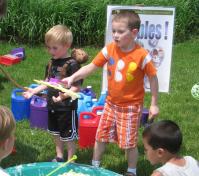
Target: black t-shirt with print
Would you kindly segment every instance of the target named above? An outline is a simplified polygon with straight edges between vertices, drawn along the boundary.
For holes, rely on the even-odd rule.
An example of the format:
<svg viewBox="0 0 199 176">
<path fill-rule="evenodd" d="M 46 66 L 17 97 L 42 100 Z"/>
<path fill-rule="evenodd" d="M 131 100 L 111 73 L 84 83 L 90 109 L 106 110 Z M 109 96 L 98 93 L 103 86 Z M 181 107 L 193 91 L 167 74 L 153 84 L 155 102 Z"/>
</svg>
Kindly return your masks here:
<svg viewBox="0 0 199 176">
<path fill-rule="evenodd" d="M 47 65 L 46 68 L 45 78 L 49 80 L 51 79 L 49 78 L 55 78 L 60 80 L 63 79 L 63 68 L 66 63 L 68 65 L 64 71 L 64 77 L 66 77 L 70 76 L 78 70 L 80 69 L 80 65 L 78 64 L 76 60 L 71 57 L 67 57 L 69 58 L 57 59 L 51 59 L 50 64 Z M 48 87 L 47 92 L 48 90 L 47 97 L 47 106 L 49 110 L 64 111 L 68 109 L 66 108 L 73 109 L 77 109 L 77 99 L 72 101 L 70 97 L 60 102 L 54 102 L 52 99 L 53 96 L 57 97 L 59 94 L 59 90 L 58 90 Z M 76 82 L 72 85 L 76 86 L 81 85 L 83 81 L 81 80 Z"/>
</svg>

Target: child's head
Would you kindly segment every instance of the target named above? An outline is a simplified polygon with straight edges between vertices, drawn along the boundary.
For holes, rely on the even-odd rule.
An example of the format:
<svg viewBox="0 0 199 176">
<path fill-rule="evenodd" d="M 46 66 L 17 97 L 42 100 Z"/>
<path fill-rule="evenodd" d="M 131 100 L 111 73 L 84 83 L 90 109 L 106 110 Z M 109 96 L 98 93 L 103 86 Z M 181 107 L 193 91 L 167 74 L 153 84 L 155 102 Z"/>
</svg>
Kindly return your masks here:
<svg viewBox="0 0 199 176">
<path fill-rule="evenodd" d="M 14 134 L 16 126 L 16 123 L 11 112 L 8 108 L 4 106 L 0 106 L 0 160 L 1 160 L 6 157 L 10 154 L 13 148 L 14 144 Z"/>
<path fill-rule="evenodd" d="M 120 10 L 120 11 L 113 15 L 112 23 L 113 22 L 121 22 L 125 23 L 130 31 L 134 30 L 132 29 L 137 29 L 139 32 L 141 21 L 139 15 L 133 11 L 127 10 Z"/>
<path fill-rule="evenodd" d="M 148 159 L 151 163 L 151 164 L 155 164 L 164 162 L 164 159 L 167 158 L 167 155 L 175 155 L 179 152 L 182 142 L 182 134 L 178 125 L 174 122 L 170 120 L 163 120 L 152 124 L 144 129 L 143 134 L 142 134 L 145 151 Z"/>
<path fill-rule="evenodd" d="M 69 47 L 70 49 L 73 40 L 73 36 L 72 33 L 66 26 L 62 25 L 55 25 L 57 26 L 53 26 L 45 35 L 45 43 L 48 49 L 49 54 L 51 54 L 53 58 L 57 59 L 58 58 L 63 58 L 67 56 L 67 51 Z"/>
<path fill-rule="evenodd" d="M 0 0 L 0 17 L 1 17 L 6 13 L 7 5 L 7 0 Z"/>
<path fill-rule="evenodd" d="M 125 50 L 132 49 L 135 41 L 134 41 L 139 31 L 140 25 L 141 22 L 139 17 L 138 14 L 133 11 L 125 10 L 121 10 L 113 15 L 112 24 L 112 34 L 114 42 L 122 49 Z"/>
</svg>

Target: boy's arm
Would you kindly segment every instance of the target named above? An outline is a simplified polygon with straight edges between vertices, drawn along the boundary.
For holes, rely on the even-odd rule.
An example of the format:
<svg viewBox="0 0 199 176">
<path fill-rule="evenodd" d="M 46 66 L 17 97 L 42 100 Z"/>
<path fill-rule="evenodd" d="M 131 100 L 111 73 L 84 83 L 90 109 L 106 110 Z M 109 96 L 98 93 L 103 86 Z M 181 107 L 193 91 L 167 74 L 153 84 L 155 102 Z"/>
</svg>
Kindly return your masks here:
<svg viewBox="0 0 199 176">
<path fill-rule="evenodd" d="M 53 96 L 52 98 L 54 102 L 58 102 L 62 101 L 67 98 L 70 97 L 67 93 L 65 93 L 59 92 L 59 96 L 57 97 Z M 81 87 L 80 86 L 80 85 L 76 86 L 71 86 L 70 90 L 74 92 L 79 92 Z"/>
<path fill-rule="evenodd" d="M 84 79 L 85 78 L 96 70 L 97 70 L 98 67 L 92 63 L 91 63 L 87 65 L 86 65 L 79 69 L 79 70 L 69 77 L 62 79 L 62 82 L 67 84 L 68 87 L 71 87 L 72 83 L 73 83 L 81 79 Z"/>
<path fill-rule="evenodd" d="M 154 118 L 158 115 L 159 111 L 158 102 L 158 80 L 156 75 L 154 76 L 150 76 L 149 78 L 151 93 L 151 103 L 149 111 L 149 119 L 153 119 Z"/>
<path fill-rule="evenodd" d="M 22 93 L 23 96 L 28 99 L 29 97 L 30 99 L 33 95 L 38 93 L 48 88 L 46 87 L 48 86 L 42 85 L 39 86 L 33 89 L 32 88 L 28 88 L 28 90 Z"/>
<path fill-rule="evenodd" d="M 35 94 L 36 94 L 48 88 L 46 87 L 48 86 L 42 85 L 39 86 L 33 89 L 34 93 Z"/>
</svg>

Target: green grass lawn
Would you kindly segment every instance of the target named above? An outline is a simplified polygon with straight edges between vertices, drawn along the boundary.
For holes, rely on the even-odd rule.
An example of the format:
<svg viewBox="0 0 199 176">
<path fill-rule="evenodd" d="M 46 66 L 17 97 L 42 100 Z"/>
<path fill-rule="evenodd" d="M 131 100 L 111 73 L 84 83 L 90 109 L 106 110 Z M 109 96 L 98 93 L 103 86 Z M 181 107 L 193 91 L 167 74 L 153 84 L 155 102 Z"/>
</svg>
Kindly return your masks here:
<svg viewBox="0 0 199 176">
<path fill-rule="evenodd" d="M 198 152 L 199 145 L 198 141 L 199 135 L 198 131 L 199 127 L 199 101 L 192 98 L 190 91 L 193 85 L 199 81 L 198 73 L 199 67 L 198 61 L 199 55 L 199 39 L 195 39 L 174 46 L 173 53 L 171 76 L 170 94 L 160 93 L 159 98 L 160 114 L 157 120 L 164 119 L 170 119 L 176 121 L 181 128 L 184 135 L 183 141 L 184 140 L 181 152 L 184 155 L 191 155 L 198 159 L 199 159 L 199 150 Z M 17 122 L 16 143 L 17 153 L 8 157 L 1 162 L 1 166 L 5 168 L 11 166 L 26 163 L 47 161 L 55 156 L 55 148 L 51 137 L 47 132 L 40 130 L 30 129 L 28 120 Z M 33 79 L 43 79 L 45 66 L 49 58 L 43 46 L 33 47 L 26 46 L 24 45 L 26 53 L 26 60 L 25 60 L 19 64 L 9 67 L 4 67 L 11 75 L 15 79 L 24 86 L 27 86 L 33 83 Z M 117 145 L 109 144 L 102 160 L 102 167 L 120 173 L 124 173 L 126 169 L 127 165 L 124 152 L 118 149 Z M 14 87 L 0 72 L 0 104 L 10 106 L 11 97 L 11 92 Z M 138 163 L 138 176 L 148 176 L 155 167 L 150 166 L 149 162 L 145 160 L 141 137 L 138 146 L 140 155 Z M 84 80 L 84 86 L 91 85 L 99 97 L 101 87 L 101 72 L 99 71 Z M 81 163 L 90 164 L 92 156 L 92 149 L 86 150 L 78 149 L 77 154 L 78 158 L 76 162 Z M 12 45 L 1 43 L 0 54 L 1 55 L 8 53 L 13 47 L 21 47 L 21 45 Z M 91 60 L 100 49 L 98 48 L 86 47 L 84 48 L 89 54 Z M 149 106 L 150 98 L 150 94 L 147 94 L 145 100 L 145 107 Z M 143 129 L 140 127 L 140 136 Z"/>
</svg>

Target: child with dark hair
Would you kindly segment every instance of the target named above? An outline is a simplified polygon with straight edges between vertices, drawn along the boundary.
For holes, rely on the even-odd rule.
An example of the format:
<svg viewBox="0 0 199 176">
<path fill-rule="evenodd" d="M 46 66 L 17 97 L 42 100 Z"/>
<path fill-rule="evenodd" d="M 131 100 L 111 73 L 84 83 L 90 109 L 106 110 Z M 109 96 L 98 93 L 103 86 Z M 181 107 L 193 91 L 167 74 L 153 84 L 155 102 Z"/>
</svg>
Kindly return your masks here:
<svg viewBox="0 0 199 176">
<path fill-rule="evenodd" d="M 181 131 L 179 127 L 175 122 L 168 120 L 164 120 L 157 122 L 145 128 L 142 135 L 143 139 L 143 142 L 147 158 L 150 162 L 152 165 L 160 163 L 164 165 L 153 172 L 151 176 L 198 176 L 199 174 L 199 162 L 192 157 L 191 156 L 187 156 L 181 157 L 178 153 L 180 149 L 182 143 L 182 139 L 183 139 Z"/>
</svg>

